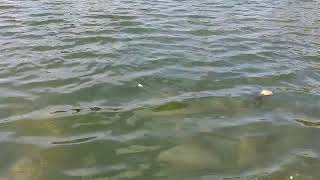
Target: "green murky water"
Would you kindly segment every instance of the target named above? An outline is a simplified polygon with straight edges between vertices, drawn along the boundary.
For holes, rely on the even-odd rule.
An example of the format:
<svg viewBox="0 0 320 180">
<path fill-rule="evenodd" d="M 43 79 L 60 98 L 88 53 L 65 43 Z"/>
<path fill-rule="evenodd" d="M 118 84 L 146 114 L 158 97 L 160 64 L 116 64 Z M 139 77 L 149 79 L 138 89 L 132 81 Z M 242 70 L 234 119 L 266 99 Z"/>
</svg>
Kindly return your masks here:
<svg viewBox="0 0 320 180">
<path fill-rule="evenodd" d="M 171 180 L 184 179 L 219 180 L 226 179 L 249 180 L 318 180 L 320 176 L 320 110 L 320 2 L 316 0 L 189 0 L 134 0 L 130 1 L 112 0 L 0 0 L 0 180 L 79 180 L 166 179 Z M 254 97 L 261 89 L 271 89 L 275 94 L 257 103 Z"/>
</svg>

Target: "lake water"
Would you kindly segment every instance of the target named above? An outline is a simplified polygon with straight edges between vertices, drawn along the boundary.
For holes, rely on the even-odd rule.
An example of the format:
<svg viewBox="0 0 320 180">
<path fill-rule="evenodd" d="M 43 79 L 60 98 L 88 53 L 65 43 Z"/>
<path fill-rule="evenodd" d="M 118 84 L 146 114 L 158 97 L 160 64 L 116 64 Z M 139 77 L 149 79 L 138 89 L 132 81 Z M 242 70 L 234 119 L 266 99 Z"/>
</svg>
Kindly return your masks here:
<svg viewBox="0 0 320 180">
<path fill-rule="evenodd" d="M 120 0 L 0 0 L 0 180 L 120 180 L 125 179 L 148 180 L 152 179 L 183 180 L 221 180 L 225 179 L 248 180 L 320 180 L 320 174 L 320 71 L 320 1 L 314 0 Z M 256 99 L 256 95 L 263 89 L 271 89 L 275 95 Z"/>
</svg>

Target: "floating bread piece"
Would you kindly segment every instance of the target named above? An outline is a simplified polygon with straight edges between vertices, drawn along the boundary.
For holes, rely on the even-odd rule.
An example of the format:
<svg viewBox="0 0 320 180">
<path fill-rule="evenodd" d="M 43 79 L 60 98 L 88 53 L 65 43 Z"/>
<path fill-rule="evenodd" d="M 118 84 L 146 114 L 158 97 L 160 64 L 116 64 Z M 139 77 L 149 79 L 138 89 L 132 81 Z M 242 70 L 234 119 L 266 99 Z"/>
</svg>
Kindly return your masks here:
<svg viewBox="0 0 320 180">
<path fill-rule="evenodd" d="M 259 94 L 259 95 L 264 96 L 272 96 L 273 94 L 274 93 L 270 90 L 262 90 Z"/>
</svg>

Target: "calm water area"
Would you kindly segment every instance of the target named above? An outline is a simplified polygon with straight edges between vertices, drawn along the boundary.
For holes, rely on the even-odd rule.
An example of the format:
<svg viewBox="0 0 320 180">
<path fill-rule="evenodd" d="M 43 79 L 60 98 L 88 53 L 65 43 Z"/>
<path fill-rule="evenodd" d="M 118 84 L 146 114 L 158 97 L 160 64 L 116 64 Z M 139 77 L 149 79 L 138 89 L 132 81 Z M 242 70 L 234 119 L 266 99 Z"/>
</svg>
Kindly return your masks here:
<svg viewBox="0 0 320 180">
<path fill-rule="evenodd" d="M 320 180 L 320 0 L 0 0 L 0 180 L 241 180 Z M 258 99 L 256 95 L 263 89 L 273 90 L 274 95 Z"/>
</svg>

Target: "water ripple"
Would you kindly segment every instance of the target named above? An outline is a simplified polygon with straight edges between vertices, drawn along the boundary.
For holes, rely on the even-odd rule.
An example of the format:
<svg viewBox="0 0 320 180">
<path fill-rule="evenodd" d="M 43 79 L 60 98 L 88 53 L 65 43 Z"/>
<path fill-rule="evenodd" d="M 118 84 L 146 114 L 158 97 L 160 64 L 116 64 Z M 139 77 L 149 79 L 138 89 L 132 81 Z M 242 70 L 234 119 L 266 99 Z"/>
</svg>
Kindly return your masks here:
<svg viewBox="0 0 320 180">
<path fill-rule="evenodd" d="M 0 142 L 2 149 L 0 160 L 5 163 L 0 169 L 0 179 L 72 179 L 80 177 L 84 179 L 151 179 L 220 179 L 224 178 L 245 179 L 287 179 L 291 176 L 298 179 L 314 179 L 319 176 L 319 147 L 316 142 L 319 137 L 318 129 L 320 82 L 319 64 L 320 30 L 320 3 L 314 0 L 294 1 L 254 0 L 232 1 L 181 1 L 171 0 L 103 1 L 97 0 L 59 1 L 3 0 L 0 4 Z M 274 95 L 263 99 L 260 104 L 256 102 L 256 96 L 262 88 L 274 91 Z"/>
</svg>

